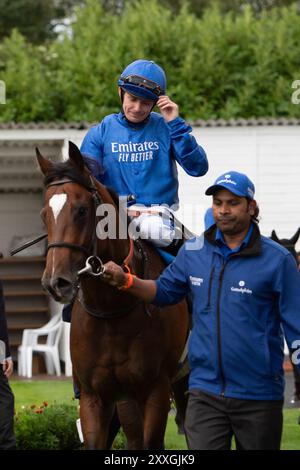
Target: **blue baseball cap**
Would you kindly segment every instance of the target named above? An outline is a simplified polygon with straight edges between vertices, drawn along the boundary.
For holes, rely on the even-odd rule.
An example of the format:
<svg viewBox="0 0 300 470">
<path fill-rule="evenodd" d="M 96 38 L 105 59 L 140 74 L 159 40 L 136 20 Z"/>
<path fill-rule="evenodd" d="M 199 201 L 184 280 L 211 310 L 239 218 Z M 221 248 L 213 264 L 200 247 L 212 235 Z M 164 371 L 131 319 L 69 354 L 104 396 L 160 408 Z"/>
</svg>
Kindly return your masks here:
<svg viewBox="0 0 300 470">
<path fill-rule="evenodd" d="M 225 189 L 229 191 L 238 196 L 247 198 L 252 200 L 254 197 L 255 189 L 254 185 L 250 179 L 245 174 L 234 171 L 230 171 L 223 174 L 216 179 L 215 183 L 206 190 L 205 195 L 212 195 L 221 189 Z"/>
</svg>

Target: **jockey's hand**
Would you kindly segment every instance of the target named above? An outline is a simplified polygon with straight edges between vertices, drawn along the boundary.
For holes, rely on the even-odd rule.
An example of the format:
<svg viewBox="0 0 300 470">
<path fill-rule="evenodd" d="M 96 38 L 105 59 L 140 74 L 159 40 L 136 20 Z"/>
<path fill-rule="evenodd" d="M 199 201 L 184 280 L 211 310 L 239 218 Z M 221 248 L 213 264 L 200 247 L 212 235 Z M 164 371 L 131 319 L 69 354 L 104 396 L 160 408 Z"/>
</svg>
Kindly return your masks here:
<svg viewBox="0 0 300 470">
<path fill-rule="evenodd" d="M 156 104 L 160 110 L 161 114 L 167 123 L 173 120 L 179 116 L 179 110 L 178 105 L 174 102 L 166 95 L 161 95 L 163 96 L 160 96 Z"/>
<path fill-rule="evenodd" d="M 126 284 L 127 280 L 127 278 L 126 274 L 121 267 L 115 263 L 111 261 L 110 261 L 103 265 L 105 269 L 103 275 L 101 276 L 101 280 L 108 283 L 113 286 L 120 287 Z"/>
<path fill-rule="evenodd" d="M 11 375 L 13 371 L 13 362 L 11 358 L 7 358 L 3 361 L 2 368 L 3 366 L 3 371 L 6 377 L 9 378 Z"/>
</svg>

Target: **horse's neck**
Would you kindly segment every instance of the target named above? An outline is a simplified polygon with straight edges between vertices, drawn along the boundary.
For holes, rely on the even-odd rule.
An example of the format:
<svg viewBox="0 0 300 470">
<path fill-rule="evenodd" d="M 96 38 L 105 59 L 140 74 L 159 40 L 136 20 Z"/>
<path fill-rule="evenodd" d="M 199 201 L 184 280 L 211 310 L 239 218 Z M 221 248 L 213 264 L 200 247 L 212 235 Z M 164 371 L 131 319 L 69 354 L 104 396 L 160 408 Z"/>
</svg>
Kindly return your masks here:
<svg viewBox="0 0 300 470">
<path fill-rule="evenodd" d="M 130 244 L 129 239 L 119 239 L 111 240 L 107 239 L 105 240 L 98 240 L 97 250 L 97 254 L 101 260 L 105 263 L 109 261 L 113 261 L 117 264 L 121 265 L 126 258 L 129 252 L 130 248 Z"/>
<path fill-rule="evenodd" d="M 142 240 L 138 240 L 136 244 L 135 255 L 133 261 L 133 265 L 138 276 L 145 279 L 156 279 L 165 267 L 164 263 L 156 248 L 150 243 Z"/>
</svg>

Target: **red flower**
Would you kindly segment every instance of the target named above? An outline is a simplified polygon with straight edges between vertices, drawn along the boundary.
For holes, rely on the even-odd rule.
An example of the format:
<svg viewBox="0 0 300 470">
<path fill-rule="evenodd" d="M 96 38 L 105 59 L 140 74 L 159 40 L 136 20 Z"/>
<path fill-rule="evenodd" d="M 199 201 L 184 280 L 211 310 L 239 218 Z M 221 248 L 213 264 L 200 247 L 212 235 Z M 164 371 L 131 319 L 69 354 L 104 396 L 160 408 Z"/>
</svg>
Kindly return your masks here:
<svg viewBox="0 0 300 470">
<path fill-rule="evenodd" d="M 44 401 L 43 403 L 44 407 L 47 407 L 48 406 L 48 402 Z"/>
<path fill-rule="evenodd" d="M 32 409 L 35 409 L 36 407 L 36 405 L 34 404 L 33 405 L 32 404 L 30 408 Z"/>
</svg>

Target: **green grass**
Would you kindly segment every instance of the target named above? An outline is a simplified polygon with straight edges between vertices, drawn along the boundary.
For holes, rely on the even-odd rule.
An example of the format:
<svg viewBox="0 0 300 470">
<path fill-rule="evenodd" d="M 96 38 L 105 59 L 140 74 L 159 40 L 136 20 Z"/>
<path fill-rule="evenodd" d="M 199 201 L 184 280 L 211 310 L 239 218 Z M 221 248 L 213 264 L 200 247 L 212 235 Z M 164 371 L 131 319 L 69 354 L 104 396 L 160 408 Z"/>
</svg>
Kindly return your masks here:
<svg viewBox="0 0 300 470">
<path fill-rule="evenodd" d="M 165 437 L 165 443 L 166 449 L 171 450 L 182 450 L 187 449 L 185 438 L 183 435 L 178 435 L 177 430 L 177 426 L 175 422 L 175 416 L 172 414 L 170 414 L 168 420 L 166 432 Z"/>
<path fill-rule="evenodd" d="M 73 397 L 73 388 L 71 380 L 65 380 L 59 381 L 51 380 L 47 381 L 35 380 L 10 380 L 11 387 L 15 396 L 15 407 L 17 411 L 23 406 L 40 405 L 44 400 L 50 404 L 55 402 L 60 403 L 70 403 Z"/>
<path fill-rule="evenodd" d="M 57 381 L 53 380 L 46 381 L 33 380 L 11 380 L 10 383 L 15 396 L 15 406 L 18 411 L 22 406 L 39 405 L 44 401 L 50 403 L 70 403 L 73 398 L 72 380 L 66 380 Z M 281 448 L 284 450 L 300 450 L 300 427 L 297 422 L 299 414 L 298 409 L 284 409 L 284 421 L 282 443 Z M 177 428 L 174 419 L 174 415 L 170 413 L 166 433 L 166 449 L 177 450 L 187 449 L 184 436 L 177 434 Z"/>
<path fill-rule="evenodd" d="M 284 450 L 300 450 L 300 427 L 298 423 L 299 410 L 295 409 L 284 409 L 284 423 L 283 430 L 282 443 L 281 448 Z"/>
</svg>

